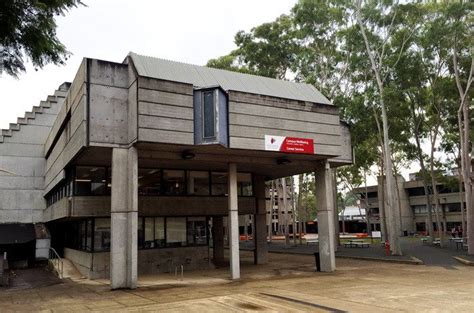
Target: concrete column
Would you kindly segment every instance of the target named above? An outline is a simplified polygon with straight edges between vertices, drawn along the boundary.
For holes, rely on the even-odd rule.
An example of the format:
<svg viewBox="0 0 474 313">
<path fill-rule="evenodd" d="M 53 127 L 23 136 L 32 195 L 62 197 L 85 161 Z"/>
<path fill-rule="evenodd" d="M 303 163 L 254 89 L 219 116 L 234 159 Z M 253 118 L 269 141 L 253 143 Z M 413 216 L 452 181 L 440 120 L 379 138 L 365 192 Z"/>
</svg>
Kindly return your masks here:
<svg viewBox="0 0 474 313">
<path fill-rule="evenodd" d="M 253 220 L 254 228 L 255 231 L 254 236 L 254 243 L 255 247 L 254 254 L 254 264 L 266 264 L 268 261 L 267 232 L 266 225 L 266 206 L 265 181 L 263 176 L 254 176 L 254 186 L 256 201 L 256 213 Z"/>
<path fill-rule="evenodd" d="M 229 247 L 230 267 L 230 273 L 231 279 L 235 280 L 240 278 L 240 269 L 239 246 L 239 234 L 238 211 L 237 179 L 237 168 L 235 163 L 230 163 L 228 169 L 228 211 L 229 209 L 228 218 L 228 233 L 229 239 L 228 243 Z"/>
<path fill-rule="evenodd" d="M 134 289 L 137 285 L 137 232 L 138 210 L 138 162 L 137 151 L 135 147 L 129 148 L 113 148 L 112 155 L 111 219 L 111 241 L 110 264 L 110 280 L 112 289 L 127 288 Z"/>
<path fill-rule="evenodd" d="M 318 227 L 319 249 L 321 265 L 321 271 L 326 272 L 331 272 L 335 270 L 335 265 L 334 228 L 334 218 L 333 211 L 335 211 L 332 184 L 332 179 L 331 170 L 328 162 L 324 161 L 322 165 L 315 170 L 316 199 Z"/>
<path fill-rule="evenodd" d="M 222 263 L 224 260 L 224 228 L 223 217 L 221 216 L 215 216 L 212 218 L 213 222 L 213 253 L 214 263 L 217 264 Z"/>
</svg>

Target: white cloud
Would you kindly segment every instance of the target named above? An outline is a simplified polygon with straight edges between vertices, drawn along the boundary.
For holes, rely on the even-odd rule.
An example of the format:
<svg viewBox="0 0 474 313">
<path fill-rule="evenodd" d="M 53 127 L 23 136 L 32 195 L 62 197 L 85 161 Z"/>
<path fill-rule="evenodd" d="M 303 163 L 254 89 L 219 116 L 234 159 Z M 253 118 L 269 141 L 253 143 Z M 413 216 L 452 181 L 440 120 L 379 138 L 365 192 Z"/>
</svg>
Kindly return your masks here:
<svg viewBox="0 0 474 313">
<path fill-rule="evenodd" d="M 37 72 L 29 65 L 27 73 L 20 76 L 19 81 L 4 74 L 0 78 L 0 128 L 8 128 L 8 124 L 16 122 L 16 118 L 22 116 L 50 94 L 63 82 L 72 80 L 83 57 L 88 57 L 121 62 L 129 51 L 164 58 L 196 64 L 204 64 L 210 59 L 226 54 L 236 47 L 233 43 L 234 34 L 240 30 L 248 30 L 262 23 L 271 21 L 281 14 L 288 13 L 297 0 L 247 0 L 221 1 L 216 0 L 134 1 L 116 0 L 86 1 L 87 6 L 72 10 L 63 17 L 58 17 L 58 37 L 73 54 L 66 66 L 60 67 L 49 65 Z"/>
</svg>

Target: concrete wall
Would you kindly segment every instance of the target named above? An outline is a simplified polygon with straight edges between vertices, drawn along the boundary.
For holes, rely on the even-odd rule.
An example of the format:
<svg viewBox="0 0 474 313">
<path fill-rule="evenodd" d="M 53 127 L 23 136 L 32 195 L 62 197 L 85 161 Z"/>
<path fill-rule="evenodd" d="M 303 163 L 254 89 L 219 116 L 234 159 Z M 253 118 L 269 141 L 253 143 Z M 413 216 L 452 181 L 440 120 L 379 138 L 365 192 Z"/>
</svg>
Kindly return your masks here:
<svg viewBox="0 0 474 313">
<path fill-rule="evenodd" d="M 174 273 L 175 266 L 183 265 L 185 277 L 187 271 L 201 269 L 210 269 L 215 268 L 213 264 L 209 262 L 209 250 L 208 246 L 199 246 L 195 247 L 170 248 L 158 249 L 138 250 L 138 274 Z M 110 252 L 99 252 L 93 253 L 66 248 L 64 250 L 64 256 L 73 263 L 81 274 L 90 279 L 109 278 L 110 262 Z"/>
<path fill-rule="evenodd" d="M 215 197 L 195 196 L 178 197 L 166 196 L 149 197 L 139 196 L 138 203 L 139 216 L 203 216 L 226 215 L 228 209 L 227 197 Z M 45 222 L 66 217 L 110 216 L 111 199 L 110 196 L 88 196 L 79 197 L 77 196 L 70 199 L 64 198 L 49 207 L 45 210 L 44 219 Z M 239 214 L 255 214 L 255 209 L 256 205 L 254 197 L 239 197 Z"/>
<path fill-rule="evenodd" d="M 231 148 L 265 150 L 264 135 L 286 136 L 308 138 L 312 138 L 314 141 L 315 155 L 337 156 L 342 154 L 341 128 L 338 107 L 325 105 L 258 95 L 249 94 L 240 92 L 229 91 L 229 132 Z"/>
<path fill-rule="evenodd" d="M 24 117 L 19 117 L 17 123 L 10 124 L 10 129 L 2 131 L 0 138 L 0 169 L 5 170 L 0 172 L 0 223 L 33 223 L 42 221 L 42 211 L 46 205 L 43 195 L 45 184 L 45 173 L 44 144 L 50 132 L 56 117 L 63 103 L 67 88 L 65 84 L 45 101 L 41 101 L 39 106 L 35 106 L 31 112 L 26 112 Z"/>
<path fill-rule="evenodd" d="M 126 145 L 130 142 L 129 137 L 129 122 L 137 118 L 131 111 L 129 116 L 129 69 L 127 65 L 118 63 L 96 60 L 90 60 L 88 68 L 89 70 L 89 102 L 89 144 L 92 146 L 111 146 Z M 134 136 L 130 134 L 130 139 Z M 133 85 L 132 89 L 137 86 Z"/>
<path fill-rule="evenodd" d="M 46 141 L 44 150 L 46 158 L 45 177 L 45 194 L 55 187 L 59 182 L 65 178 L 65 166 L 78 154 L 81 149 L 87 145 L 87 97 L 87 60 L 84 59 L 69 90 L 67 95 L 56 119 Z"/>
<path fill-rule="evenodd" d="M 194 144 L 193 116 L 193 85 L 139 77 L 138 82 L 138 140 L 142 141 L 192 145 Z"/>
</svg>

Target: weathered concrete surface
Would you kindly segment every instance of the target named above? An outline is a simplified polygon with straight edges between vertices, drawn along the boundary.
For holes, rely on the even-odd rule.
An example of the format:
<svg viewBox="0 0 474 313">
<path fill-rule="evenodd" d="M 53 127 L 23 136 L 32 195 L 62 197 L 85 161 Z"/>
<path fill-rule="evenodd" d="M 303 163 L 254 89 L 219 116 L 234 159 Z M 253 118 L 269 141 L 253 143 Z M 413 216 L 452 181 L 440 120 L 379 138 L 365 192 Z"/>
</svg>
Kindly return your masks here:
<svg viewBox="0 0 474 313">
<path fill-rule="evenodd" d="M 332 183 L 333 182 L 331 169 L 328 162 L 326 160 L 322 165 L 315 170 L 316 199 L 318 226 L 319 249 L 321 265 L 321 271 L 326 272 L 330 272 L 334 271 L 336 267 L 335 260 L 335 242 L 334 238 L 335 234 L 334 228 L 335 230 L 333 212 L 335 208 Z"/>
<path fill-rule="evenodd" d="M 44 144 L 49 134 L 55 119 L 64 99 L 64 91 L 57 90 L 57 96 L 49 96 L 47 101 L 41 101 L 39 106 L 35 107 L 33 112 L 26 112 L 24 117 L 19 118 L 19 124 L 10 124 L 10 129 L 2 131 L 2 137 L 0 144 L 0 223 L 31 223 L 42 221 L 42 212 L 46 205 L 43 195 L 45 176 Z"/>
<path fill-rule="evenodd" d="M 229 239 L 230 263 L 230 275 L 231 279 L 239 279 L 240 277 L 239 243 L 239 232 L 237 190 L 237 168 L 235 163 L 230 163 L 228 170 L 228 206 L 229 210 L 228 217 Z"/>
<path fill-rule="evenodd" d="M 138 289 L 133 291 L 122 290 L 110 292 L 105 280 L 95 281 L 82 280 L 66 281 L 62 284 L 20 291 L 15 290 L 0 292 L 0 307 L 5 311 L 37 311 L 54 309 L 58 311 L 164 311 L 187 312 L 191 311 L 220 312 L 224 311 L 237 312 L 249 310 L 289 312 L 341 310 L 351 312 L 465 312 L 471 312 L 474 305 L 472 294 L 474 287 L 474 268 L 461 265 L 453 270 L 435 267 L 404 265 L 350 260 L 338 260 L 338 270 L 332 274 L 314 272 L 314 261 L 312 256 L 291 255 L 271 255 L 268 265 L 253 265 L 253 255 L 250 251 L 242 254 L 242 280 L 238 283 L 228 281 L 228 270 L 224 268 L 218 270 L 188 273 L 182 282 L 174 279 L 174 275 L 153 275 L 140 277 Z"/>
<path fill-rule="evenodd" d="M 137 275 L 137 234 L 138 212 L 138 162 L 137 151 L 135 147 L 131 147 L 127 149 L 121 148 L 114 148 L 112 156 L 112 175 L 111 212 L 111 238 L 110 267 L 111 289 L 125 288 L 136 289 Z"/>
</svg>

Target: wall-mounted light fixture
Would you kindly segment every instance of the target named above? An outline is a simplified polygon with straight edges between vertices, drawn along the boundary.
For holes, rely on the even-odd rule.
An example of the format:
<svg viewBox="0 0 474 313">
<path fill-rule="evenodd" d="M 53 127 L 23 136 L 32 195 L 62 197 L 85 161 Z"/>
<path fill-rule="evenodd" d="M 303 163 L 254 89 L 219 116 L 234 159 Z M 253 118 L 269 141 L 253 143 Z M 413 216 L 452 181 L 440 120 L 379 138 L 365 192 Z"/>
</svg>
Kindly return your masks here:
<svg viewBox="0 0 474 313">
<path fill-rule="evenodd" d="M 290 161 L 287 157 L 279 157 L 281 158 L 277 158 L 276 161 L 278 165 L 283 165 L 291 163 L 291 159 Z"/>
<path fill-rule="evenodd" d="M 185 160 L 189 160 L 195 158 L 195 153 L 191 152 L 193 151 L 188 150 L 184 150 L 181 155 L 182 159 Z"/>
</svg>

